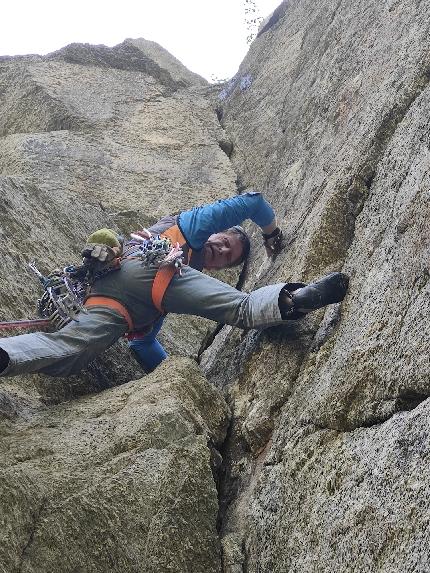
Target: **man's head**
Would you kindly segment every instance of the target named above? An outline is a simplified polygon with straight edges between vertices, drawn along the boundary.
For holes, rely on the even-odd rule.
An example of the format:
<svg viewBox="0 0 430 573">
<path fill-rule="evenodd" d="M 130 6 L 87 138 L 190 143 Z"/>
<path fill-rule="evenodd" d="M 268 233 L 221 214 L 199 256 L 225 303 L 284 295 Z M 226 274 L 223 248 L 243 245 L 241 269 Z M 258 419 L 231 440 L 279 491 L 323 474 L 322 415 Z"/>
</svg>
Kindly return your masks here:
<svg viewBox="0 0 430 573">
<path fill-rule="evenodd" d="M 241 227 L 237 226 L 215 234 L 211 235 L 206 242 L 203 248 L 204 254 L 204 268 L 211 270 L 220 269 L 237 266 L 246 260 L 250 249 L 250 242 L 248 236 Z"/>
</svg>

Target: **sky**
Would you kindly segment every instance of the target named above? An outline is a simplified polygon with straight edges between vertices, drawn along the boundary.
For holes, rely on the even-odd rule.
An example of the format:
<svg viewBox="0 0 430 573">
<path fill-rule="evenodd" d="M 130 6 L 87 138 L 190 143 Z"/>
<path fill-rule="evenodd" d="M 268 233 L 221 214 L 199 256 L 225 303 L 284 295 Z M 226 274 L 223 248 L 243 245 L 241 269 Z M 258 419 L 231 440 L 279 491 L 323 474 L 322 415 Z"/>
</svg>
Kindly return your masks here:
<svg viewBox="0 0 430 573">
<path fill-rule="evenodd" d="M 13 0 L 2 7 L 2 29 L 0 37 L 0 55 L 37 54 L 47 54 L 73 42 L 112 45 L 120 44 L 125 38 L 142 38 L 158 42 L 192 71 L 201 75 L 210 81 L 221 81 L 232 77 L 236 72 L 248 49 L 247 37 L 256 30 L 250 19 L 255 16 L 265 18 L 280 4 L 280 0 L 122 0 L 112 3 L 108 0 L 75 0 L 66 2 L 59 0 Z M 254 7 L 255 14 L 246 11 Z"/>
</svg>

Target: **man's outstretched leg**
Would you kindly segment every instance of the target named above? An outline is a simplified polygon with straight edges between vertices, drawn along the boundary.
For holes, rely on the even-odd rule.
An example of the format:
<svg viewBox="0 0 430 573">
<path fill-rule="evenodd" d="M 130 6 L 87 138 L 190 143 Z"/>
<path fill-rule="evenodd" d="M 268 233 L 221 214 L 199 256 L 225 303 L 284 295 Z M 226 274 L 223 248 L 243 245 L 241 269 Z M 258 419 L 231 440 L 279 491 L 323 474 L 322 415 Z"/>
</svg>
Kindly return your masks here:
<svg viewBox="0 0 430 573">
<path fill-rule="evenodd" d="M 102 307 L 92 307 L 85 313 L 80 313 L 78 322 L 73 321 L 59 331 L 51 333 L 45 333 L 39 332 L 0 339 L 0 376 L 15 376 L 21 374 L 38 372 L 54 376 L 66 376 L 77 373 L 81 370 L 99 354 L 111 345 L 127 331 L 128 326 L 124 318 L 111 309 Z"/>
<path fill-rule="evenodd" d="M 348 285 L 348 277 L 341 273 L 333 273 L 309 285 L 302 283 L 279 283 L 265 286 L 249 293 L 237 290 L 224 283 L 188 267 L 183 267 L 182 276 L 173 278 L 164 296 L 163 307 L 168 312 L 201 316 L 219 322 L 246 329 L 251 328 L 262 329 L 282 324 L 288 320 L 293 320 L 321 307 L 344 300 Z"/>
<path fill-rule="evenodd" d="M 347 275 L 339 272 L 334 272 L 307 285 L 300 283 L 292 283 L 286 284 L 280 295 L 279 302 L 282 316 L 285 320 L 300 318 L 306 314 L 330 304 L 341 302 L 344 298 L 348 289 L 349 279 Z"/>
</svg>

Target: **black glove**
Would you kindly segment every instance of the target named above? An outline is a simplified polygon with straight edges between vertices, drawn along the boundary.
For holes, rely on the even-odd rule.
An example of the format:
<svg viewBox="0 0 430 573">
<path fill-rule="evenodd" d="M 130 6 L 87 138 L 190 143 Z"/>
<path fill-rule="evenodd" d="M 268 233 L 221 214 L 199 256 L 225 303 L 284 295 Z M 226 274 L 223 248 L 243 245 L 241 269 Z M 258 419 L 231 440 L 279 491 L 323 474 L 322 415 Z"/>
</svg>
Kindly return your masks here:
<svg viewBox="0 0 430 573">
<path fill-rule="evenodd" d="M 266 234 L 262 233 L 263 238 L 264 242 L 264 246 L 268 257 L 279 254 L 283 247 L 283 234 L 280 228 L 278 226 L 272 233 Z"/>
</svg>

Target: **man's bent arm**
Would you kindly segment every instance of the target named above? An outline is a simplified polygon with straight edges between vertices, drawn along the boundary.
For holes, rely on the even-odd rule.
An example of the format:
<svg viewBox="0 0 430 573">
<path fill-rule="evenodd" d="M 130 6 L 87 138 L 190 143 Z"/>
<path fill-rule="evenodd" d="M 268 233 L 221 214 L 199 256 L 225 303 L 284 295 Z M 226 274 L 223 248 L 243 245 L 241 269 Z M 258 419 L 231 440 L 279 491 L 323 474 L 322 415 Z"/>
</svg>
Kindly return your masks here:
<svg viewBox="0 0 430 573">
<path fill-rule="evenodd" d="M 201 316 L 216 321 L 245 329 L 252 328 L 261 329 L 283 323 L 278 303 L 280 292 L 286 283 L 267 286 L 259 289 L 248 294 L 241 292 L 226 284 L 189 267 L 185 267 L 181 277 L 177 276 L 173 279 L 163 299 L 163 308 L 168 312 Z"/>
<path fill-rule="evenodd" d="M 179 215 L 178 222 L 182 232 L 190 246 L 194 249 L 201 249 L 210 235 L 223 231 L 230 227 L 241 224 L 245 219 L 250 219 L 262 229 L 263 233 L 270 234 L 276 227 L 276 219 L 273 209 L 261 193 L 250 192 L 238 195 L 183 212 Z"/>
</svg>

